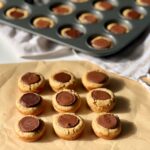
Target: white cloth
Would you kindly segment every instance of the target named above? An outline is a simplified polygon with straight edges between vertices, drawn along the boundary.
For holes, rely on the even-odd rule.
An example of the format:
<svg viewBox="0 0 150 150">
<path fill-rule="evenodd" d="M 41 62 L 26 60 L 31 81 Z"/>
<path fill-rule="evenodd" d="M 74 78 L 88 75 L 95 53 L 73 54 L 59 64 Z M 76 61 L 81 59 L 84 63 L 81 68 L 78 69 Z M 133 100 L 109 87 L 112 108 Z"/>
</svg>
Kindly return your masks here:
<svg viewBox="0 0 150 150">
<path fill-rule="evenodd" d="M 55 55 L 57 53 L 62 53 L 62 52 L 66 53 L 66 51 L 68 52 L 71 50 L 68 47 L 56 44 L 57 43 L 51 42 L 51 41 L 39 36 L 31 34 L 31 33 L 24 32 L 24 31 L 9 27 L 10 26 L 0 24 L 0 35 L 6 35 L 8 38 L 10 43 L 14 45 L 16 45 L 17 48 L 15 52 L 17 56 L 25 58 L 27 57 L 38 56 L 49 55 L 47 54 Z"/>
</svg>

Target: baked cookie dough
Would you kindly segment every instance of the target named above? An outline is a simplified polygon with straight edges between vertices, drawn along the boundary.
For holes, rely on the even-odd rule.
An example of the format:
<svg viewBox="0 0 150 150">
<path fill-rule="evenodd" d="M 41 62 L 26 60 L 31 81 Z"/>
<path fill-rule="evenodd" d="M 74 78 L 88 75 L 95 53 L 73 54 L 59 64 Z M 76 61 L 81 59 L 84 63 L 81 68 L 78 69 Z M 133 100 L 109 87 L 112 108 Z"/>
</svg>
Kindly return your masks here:
<svg viewBox="0 0 150 150">
<path fill-rule="evenodd" d="M 45 85 L 45 80 L 43 76 L 43 75 L 36 73 L 30 72 L 28 72 L 26 73 L 19 78 L 18 82 L 18 86 L 21 91 L 26 92 L 33 92 L 38 93 L 42 91 Z"/>
<path fill-rule="evenodd" d="M 44 134 L 45 130 L 45 124 L 43 120 L 36 118 L 38 117 L 32 116 L 27 116 L 25 117 L 24 117 L 20 120 L 19 121 L 16 125 L 15 128 L 16 133 L 18 136 L 20 138 L 25 141 L 31 142 L 39 140 Z"/>
<path fill-rule="evenodd" d="M 136 0 L 137 4 L 144 6 L 150 6 L 150 0 Z"/>
<path fill-rule="evenodd" d="M 79 3 L 83 3 L 89 1 L 87 0 L 71 0 L 72 2 Z"/>
<path fill-rule="evenodd" d="M 80 136 L 84 129 L 85 125 L 81 117 L 78 116 L 74 114 L 68 113 L 64 114 L 59 114 L 55 116 L 54 115 L 53 122 L 53 127 L 55 132 L 60 138 L 68 140 L 74 140 L 80 137 Z"/>
<path fill-rule="evenodd" d="M 98 89 L 94 89 L 88 92 L 86 99 L 87 99 L 87 103 L 91 110 L 95 112 L 107 112 L 111 111 L 114 107 L 116 103 L 116 102 L 113 92 L 111 90 L 104 88 L 96 88 Z"/>
<path fill-rule="evenodd" d="M 121 122 L 119 118 L 119 117 L 109 113 L 103 113 L 99 115 L 94 119 L 93 119 L 92 123 L 92 127 L 94 132 L 98 137 L 111 140 L 112 139 L 116 138 L 121 132 Z"/>
<path fill-rule="evenodd" d="M 109 81 L 109 77 L 104 71 L 98 70 L 91 70 L 93 71 L 89 71 L 85 73 L 82 77 L 82 83 L 87 90 L 91 90 L 93 89 L 102 87 L 106 85 L 106 83 L 107 85 Z"/>
<path fill-rule="evenodd" d="M 0 1 L 0 9 L 4 7 L 4 3 Z"/>
<path fill-rule="evenodd" d="M 52 6 L 52 11 L 57 15 L 68 15 L 72 13 L 73 12 L 73 8 L 69 5 L 63 4 L 59 5 L 57 5 L 53 7 Z"/>
<path fill-rule="evenodd" d="M 52 99 L 52 103 L 54 108 L 57 112 L 76 112 L 79 108 L 81 104 L 81 100 L 79 96 L 75 91 L 71 90 L 64 89 L 64 90 L 58 92 L 54 95 Z"/>
<path fill-rule="evenodd" d="M 20 99 L 16 100 L 16 106 L 19 112 L 20 112 L 25 115 L 38 115 L 42 113 L 44 109 L 44 104 L 43 100 L 41 96 L 35 93 L 27 93 L 23 95 L 22 95 Z"/>
<path fill-rule="evenodd" d="M 98 36 L 96 37 L 92 39 L 91 38 L 90 44 L 92 47 L 98 50 L 101 50 L 111 48 L 113 44 L 112 40 L 110 38 L 103 36 Z"/>
<path fill-rule="evenodd" d="M 78 17 L 80 18 L 78 18 L 81 23 L 86 24 L 92 24 L 98 22 L 98 18 L 95 14 L 91 13 L 83 13 Z"/>
<path fill-rule="evenodd" d="M 6 16 L 11 19 L 23 19 L 27 18 L 29 14 L 27 10 L 15 7 L 11 8 L 6 11 Z"/>
<path fill-rule="evenodd" d="M 114 6 L 109 2 L 106 0 L 99 0 L 101 1 L 97 1 L 94 5 L 94 8 L 98 10 L 104 11 L 113 9 Z"/>
<path fill-rule="evenodd" d="M 49 83 L 52 89 L 56 92 L 60 90 L 67 89 L 74 89 L 76 85 L 76 80 L 74 76 L 71 72 L 67 71 L 59 71 L 59 72 L 52 74 L 49 79 Z"/>
<path fill-rule="evenodd" d="M 40 29 L 50 28 L 54 27 L 55 23 L 54 23 L 53 19 L 46 17 L 38 17 L 34 19 L 33 22 L 33 26 Z"/>
<path fill-rule="evenodd" d="M 111 23 L 107 26 L 107 30 L 108 30 L 113 33 L 116 34 L 124 34 L 128 32 L 129 32 L 129 28 L 125 25 L 120 23 Z"/>
<path fill-rule="evenodd" d="M 60 33 L 62 37 L 66 38 L 73 39 L 80 37 L 83 33 L 79 30 L 75 28 L 71 27 L 67 27 L 62 29 L 61 29 Z"/>
<path fill-rule="evenodd" d="M 122 15 L 126 18 L 132 20 L 141 19 L 145 16 L 144 15 L 136 10 L 135 10 L 131 8 L 127 8 L 129 9 L 125 9 L 122 13 Z"/>
</svg>

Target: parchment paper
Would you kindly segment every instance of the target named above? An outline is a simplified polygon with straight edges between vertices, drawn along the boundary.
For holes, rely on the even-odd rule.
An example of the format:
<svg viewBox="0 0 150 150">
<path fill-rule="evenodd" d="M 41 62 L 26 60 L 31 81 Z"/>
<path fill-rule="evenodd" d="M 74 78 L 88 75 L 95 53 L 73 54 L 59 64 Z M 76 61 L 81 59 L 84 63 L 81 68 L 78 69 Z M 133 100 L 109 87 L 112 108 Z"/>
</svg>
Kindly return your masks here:
<svg viewBox="0 0 150 150">
<path fill-rule="evenodd" d="M 96 137 L 93 132 L 91 128 L 91 120 L 96 114 L 91 111 L 88 107 L 85 100 L 85 96 L 86 92 L 83 87 L 81 88 L 76 88 L 82 98 L 82 105 L 80 109 L 77 114 L 83 117 L 86 123 L 86 127 L 82 136 L 78 139 L 74 141 L 66 141 L 58 138 L 55 134 L 52 127 L 52 119 L 53 115 L 58 114 L 53 109 L 51 105 L 51 98 L 52 94 L 54 94 L 47 84 L 45 91 L 41 95 L 46 99 L 47 105 L 44 113 L 40 117 L 46 122 L 47 126 L 46 134 L 44 136 L 41 140 L 33 143 L 29 143 L 21 141 L 16 135 L 14 130 L 14 126 L 18 119 L 19 119 L 23 116 L 17 111 L 15 106 L 15 102 L 23 93 L 20 92 L 17 87 L 17 80 L 20 75 L 29 71 L 34 71 L 42 73 L 47 79 L 50 74 L 54 71 L 63 69 L 71 71 L 76 77 L 80 78 L 84 72 L 99 67 L 95 65 L 88 62 L 76 61 L 72 62 L 62 61 L 57 62 L 39 62 L 19 64 L 0 65 L 0 150 L 66 150 L 129 150 L 148 150 L 150 147 L 150 92 L 137 82 L 130 80 L 115 74 L 109 73 L 111 77 L 110 83 L 108 87 L 115 93 L 117 100 L 117 104 L 115 108 L 112 112 L 119 116 L 122 122 L 123 127 L 123 131 L 119 138 L 110 141 L 101 139 Z"/>
</svg>

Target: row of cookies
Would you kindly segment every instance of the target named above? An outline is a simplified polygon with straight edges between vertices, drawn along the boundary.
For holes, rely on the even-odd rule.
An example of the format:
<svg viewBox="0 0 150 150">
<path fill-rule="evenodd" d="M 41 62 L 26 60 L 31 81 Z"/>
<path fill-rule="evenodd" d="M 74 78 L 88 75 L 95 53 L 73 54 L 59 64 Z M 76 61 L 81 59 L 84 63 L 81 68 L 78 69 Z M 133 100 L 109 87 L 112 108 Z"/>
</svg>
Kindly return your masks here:
<svg viewBox="0 0 150 150">
<path fill-rule="evenodd" d="M 42 91 L 44 88 L 46 81 L 43 75 L 37 73 L 29 72 L 20 77 L 18 83 L 19 89 L 24 92 L 34 92 L 38 93 Z M 75 89 L 77 85 L 77 80 L 73 74 L 71 72 L 67 71 L 61 71 L 51 75 L 49 79 L 49 83 L 52 89 L 56 92 L 63 89 Z M 84 86 L 87 90 L 90 90 L 101 87 L 107 84 L 109 80 L 109 78 L 107 74 L 103 71 L 97 70 L 93 70 L 95 71 L 90 71 L 84 74 L 82 78 L 82 82 Z"/>
<path fill-rule="evenodd" d="M 71 113 L 63 113 L 61 114 L 55 115 L 53 119 L 53 128 L 58 137 L 59 137 L 66 140 L 74 140 L 80 137 L 83 132 L 85 127 L 85 123 L 83 119 L 79 116 Z M 120 119 L 116 116 L 112 114 L 108 113 L 102 113 L 92 120 L 92 128 L 96 136 L 106 139 L 113 139 L 117 137 L 120 134 L 121 130 L 121 123 Z M 25 141 L 29 141 L 30 142 L 39 140 L 44 134 L 46 129 L 46 124 L 43 120 L 38 118 L 34 116 L 25 116 L 27 117 L 23 117 L 21 120 L 20 119 L 16 125 L 15 129 L 16 133 L 19 137 Z"/>
<path fill-rule="evenodd" d="M 90 91 L 88 93 L 86 97 L 87 103 L 91 110 L 95 112 L 107 112 L 111 111 L 114 107 L 116 103 L 116 98 L 115 100 L 113 92 L 105 88 L 98 88 Z M 58 112 L 64 113 L 67 112 L 75 112 L 80 108 L 82 101 L 78 93 L 73 90 L 66 89 L 62 90 L 61 90 L 54 94 L 52 98 L 52 104 L 54 109 Z M 29 94 L 29 92 L 24 94 L 20 97 L 21 98 L 16 100 L 16 106 L 19 111 L 20 112 L 25 115 L 38 115 L 42 113 L 44 111 L 45 107 L 45 100 L 39 94 L 30 92 Z"/>
</svg>

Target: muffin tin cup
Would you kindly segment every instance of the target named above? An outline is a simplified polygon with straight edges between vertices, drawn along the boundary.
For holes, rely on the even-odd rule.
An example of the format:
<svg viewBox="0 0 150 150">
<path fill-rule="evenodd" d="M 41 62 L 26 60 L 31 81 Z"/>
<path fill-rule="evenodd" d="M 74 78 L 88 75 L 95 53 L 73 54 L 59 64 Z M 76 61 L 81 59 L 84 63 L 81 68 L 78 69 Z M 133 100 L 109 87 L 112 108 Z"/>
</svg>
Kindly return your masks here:
<svg viewBox="0 0 150 150">
<path fill-rule="evenodd" d="M 113 9 L 106 11 L 100 11 L 95 9 L 93 4 L 96 0 L 89 0 L 88 2 L 80 3 L 74 3 L 69 0 L 51 0 L 46 4 L 29 4 L 23 1 L 17 0 L 9 1 L 11 0 L 4 0 L 4 7 L 0 11 L 0 22 L 2 22 L 12 26 L 32 33 L 37 34 L 53 41 L 73 48 L 81 52 L 89 54 L 95 56 L 105 56 L 113 54 L 122 50 L 136 38 L 150 25 L 150 7 L 144 7 L 139 5 L 133 0 L 120 1 L 118 0 L 112 0 L 112 4 L 115 3 L 116 5 Z M 92 47 L 88 42 L 90 37 L 95 35 L 103 35 L 111 38 L 114 45 L 110 48 L 98 50 Z M 119 35 L 112 33 L 106 29 L 106 25 L 109 21 L 111 23 L 112 20 L 115 20 L 120 23 L 125 23 L 125 25 L 129 25 L 129 32 L 124 34 Z M 41 29 L 35 28 L 32 24 L 33 18 L 38 16 L 44 16 L 49 17 L 53 19 L 55 23 L 54 27 L 45 29 Z M 64 26 L 71 26 L 79 28 L 84 34 L 77 38 L 72 39 L 68 39 L 61 36 L 59 30 Z M 8 9 L 13 7 L 17 7 L 25 9 L 29 12 L 29 16 L 24 19 L 10 19 L 4 14 Z M 77 15 L 83 12 L 92 12 L 99 16 L 99 22 L 92 24 L 83 24 L 77 19 Z M 144 13 L 144 19 L 132 20 L 124 18 L 121 13 L 124 8 L 132 8 L 141 12 Z M 73 8 L 73 12 L 68 15 L 57 15 L 50 10 L 51 6 L 56 4 L 67 4 Z"/>
</svg>

